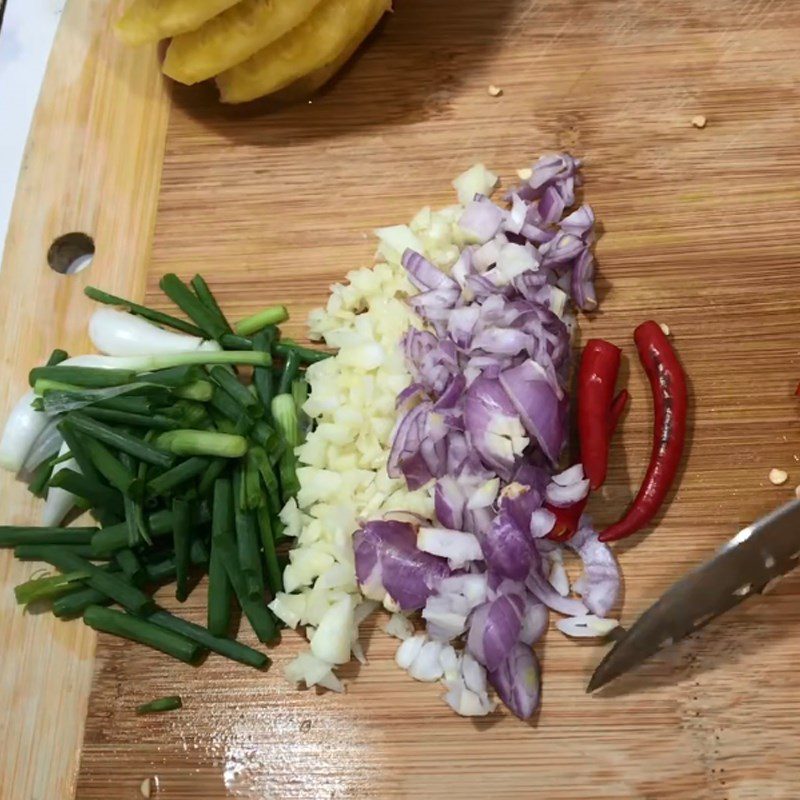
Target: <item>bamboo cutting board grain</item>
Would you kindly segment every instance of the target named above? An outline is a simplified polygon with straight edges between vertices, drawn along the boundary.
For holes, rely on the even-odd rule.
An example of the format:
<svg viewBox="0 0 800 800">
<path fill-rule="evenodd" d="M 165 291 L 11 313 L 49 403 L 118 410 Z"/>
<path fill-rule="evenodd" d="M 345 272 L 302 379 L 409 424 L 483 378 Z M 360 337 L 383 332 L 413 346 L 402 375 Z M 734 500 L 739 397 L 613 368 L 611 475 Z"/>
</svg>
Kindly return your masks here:
<svg viewBox="0 0 800 800">
<path fill-rule="evenodd" d="M 28 368 L 45 360 L 54 347 L 64 347 L 74 354 L 87 351 L 86 319 L 92 305 L 82 294 L 90 279 L 121 295 L 143 292 L 154 221 L 169 107 L 154 55 L 124 49 L 109 34 L 110 25 L 122 4 L 105 0 L 74 0 L 64 10 L 22 166 L 0 274 L 0 319 L 2 326 L 0 408 L 3 418 L 26 386 Z M 48 614 L 24 616 L 16 607 L 12 588 L 42 566 L 16 563 L 7 551 L 0 551 L 0 798 L 6 800 L 58 800 L 73 796 L 88 693 L 93 671 L 94 634 L 82 625 L 62 625 Z M 48 251 L 55 240 L 73 232 L 93 237 L 96 253 L 90 269 L 77 275 L 62 275 L 48 268 Z M 0 480 L 4 524 L 38 523 L 42 506 L 3 471 Z"/>
<path fill-rule="evenodd" d="M 800 300 L 796 287 L 800 240 L 794 222 L 800 214 L 800 60 L 796 59 L 800 6 L 778 0 L 599 1 L 564 0 L 404 0 L 346 75 L 314 102 L 283 110 L 219 108 L 211 91 L 174 89 L 146 299 L 158 305 L 157 278 L 169 269 L 188 276 L 201 269 L 233 317 L 278 300 L 291 306 L 298 335 L 308 309 L 325 301 L 327 286 L 352 268 L 372 262 L 372 227 L 408 220 L 421 205 L 451 203 L 450 178 L 478 159 L 500 170 L 506 186 L 537 153 L 564 147 L 585 159 L 585 191 L 605 229 L 599 246 L 601 311 L 581 323 L 582 337 L 600 335 L 624 346 L 633 405 L 617 440 L 608 484 L 590 509 L 601 526 L 623 510 L 643 472 L 652 433 L 649 392 L 631 344 L 633 326 L 649 316 L 668 324 L 692 382 L 691 437 L 680 489 L 652 532 L 617 548 L 626 578 L 621 617 L 627 624 L 674 580 L 750 520 L 790 497 L 800 480 L 800 428 L 794 388 L 800 376 Z M 370 665 L 347 668 L 344 696 L 292 690 L 279 675 L 301 644 L 288 632 L 267 675 L 212 657 L 195 670 L 137 647 L 100 637 L 76 795 L 79 800 L 134 800 L 149 777 L 156 797 L 171 800 L 242 798 L 598 798 L 752 800 L 797 798 L 800 695 L 800 577 L 794 575 L 763 600 L 749 604 L 596 697 L 582 692 L 603 647 L 569 642 L 552 630 L 538 649 L 544 672 L 544 706 L 534 724 L 523 724 L 503 712 L 478 722 L 456 718 L 440 701 L 440 687 L 413 682 L 392 664 L 394 648 L 377 617 L 364 633 Z M 136 703 L 176 692 L 184 697 L 183 711 L 155 718 L 135 718 Z M 787 469 L 791 481 L 778 489 L 766 480 L 772 466 Z M 203 587 L 187 602 L 189 616 L 202 619 Z M 92 265 L 86 277 L 103 285 L 115 278 Z M 40 633 L 18 624 L 12 634 L 27 644 Z M 691 126 L 696 114 L 708 118 L 705 129 Z M 489 96 L 490 83 L 503 89 L 501 97 Z"/>
</svg>

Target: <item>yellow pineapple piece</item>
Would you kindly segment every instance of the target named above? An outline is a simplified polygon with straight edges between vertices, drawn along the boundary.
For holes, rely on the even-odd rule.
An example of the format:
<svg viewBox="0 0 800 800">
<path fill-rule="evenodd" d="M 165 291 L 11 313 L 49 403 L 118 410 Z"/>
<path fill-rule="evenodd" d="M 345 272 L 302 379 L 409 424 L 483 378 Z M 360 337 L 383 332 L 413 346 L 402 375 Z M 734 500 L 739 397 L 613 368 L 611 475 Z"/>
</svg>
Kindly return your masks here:
<svg viewBox="0 0 800 800">
<path fill-rule="evenodd" d="M 362 40 L 381 18 L 391 7 L 391 0 L 323 0 L 310 17 L 294 29 L 244 62 L 217 76 L 222 101 L 228 103 L 241 103 L 275 92 L 335 62 L 360 33 Z"/>
<path fill-rule="evenodd" d="M 308 97 L 330 81 L 350 59 L 358 48 L 371 32 L 382 14 L 376 20 L 370 17 L 358 32 L 351 39 L 336 59 L 323 67 L 308 74 L 286 87 L 275 95 L 285 102 L 294 102 Z"/>
<path fill-rule="evenodd" d="M 205 80 L 235 66 L 282 37 L 309 17 L 322 0 L 243 0 L 227 11 L 211 19 L 198 29 L 173 39 L 167 51 L 163 67 L 164 73 L 181 83 L 192 84 Z"/>
<path fill-rule="evenodd" d="M 235 5 L 240 0 L 133 0 L 123 15 L 115 25 L 118 36 L 127 44 L 136 45 L 153 42 L 192 31 L 208 20 Z"/>
</svg>

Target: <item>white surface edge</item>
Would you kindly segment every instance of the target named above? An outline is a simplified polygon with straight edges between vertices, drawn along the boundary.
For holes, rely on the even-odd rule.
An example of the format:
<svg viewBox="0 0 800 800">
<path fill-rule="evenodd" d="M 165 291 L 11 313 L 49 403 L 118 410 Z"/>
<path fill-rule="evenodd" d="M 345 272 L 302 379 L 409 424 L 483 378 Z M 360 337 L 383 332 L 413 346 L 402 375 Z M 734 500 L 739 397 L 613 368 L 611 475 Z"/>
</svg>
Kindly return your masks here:
<svg viewBox="0 0 800 800">
<path fill-rule="evenodd" d="M 0 125 L 0 257 L 3 251 L 15 192 L 30 127 L 59 20 L 66 0 L 8 0 L 0 36 L 0 117 L 4 121 Z"/>
</svg>

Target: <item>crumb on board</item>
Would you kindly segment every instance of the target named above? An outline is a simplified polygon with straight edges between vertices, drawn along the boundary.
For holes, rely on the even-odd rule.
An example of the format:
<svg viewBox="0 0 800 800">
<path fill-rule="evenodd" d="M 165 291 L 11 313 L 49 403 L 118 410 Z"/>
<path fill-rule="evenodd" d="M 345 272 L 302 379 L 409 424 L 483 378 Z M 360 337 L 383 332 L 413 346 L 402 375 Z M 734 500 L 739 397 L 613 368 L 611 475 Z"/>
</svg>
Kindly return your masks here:
<svg viewBox="0 0 800 800">
<path fill-rule="evenodd" d="M 139 788 L 141 796 L 148 799 L 155 796 L 159 792 L 160 786 L 159 778 L 157 776 L 153 776 L 144 779 L 141 783 Z"/>
<path fill-rule="evenodd" d="M 788 474 L 785 470 L 774 468 L 769 471 L 769 479 L 772 484 L 778 486 L 784 484 L 788 478 Z"/>
<path fill-rule="evenodd" d="M 706 127 L 707 121 L 706 117 L 703 115 L 697 115 L 692 118 L 691 123 L 695 128 L 701 129 Z"/>
<path fill-rule="evenodd" d="M 493 97 L 500 97 L 503 93 L 503 89 L 493 84 L 488 86 L 488 94 Z"/>
<path fill-rule="evenodd" d="M 671 332 L 669 327 L 667 324 L 663 323 L 659 323 L 659 327 L 660 327 L 665 336 L 669 336 Z"/>
<path fill-rule="evenodd" d="M 532 168 L 523 168 L 516 171 L 518 176 L 521 180 L 529 180 L 532 176 L 533 173 Z"/>
</svg>

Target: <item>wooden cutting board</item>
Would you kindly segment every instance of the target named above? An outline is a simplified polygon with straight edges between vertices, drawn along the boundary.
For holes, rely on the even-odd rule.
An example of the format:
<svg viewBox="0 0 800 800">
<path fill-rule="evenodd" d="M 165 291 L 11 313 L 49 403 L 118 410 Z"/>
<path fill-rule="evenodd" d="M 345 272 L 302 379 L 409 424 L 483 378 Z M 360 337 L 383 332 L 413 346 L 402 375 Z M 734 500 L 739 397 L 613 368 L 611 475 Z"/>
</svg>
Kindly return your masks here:
<svg viewBox="0 0 800 800">
<path fill-rule="evenodd" d="M 150 51 L 122 54 L 105 31 L 89 50 L 104 52 L 115 86 L 87 105 L 105 124 L 125 125 L 126 136 L 96 175 L 104 190 L 71 195 L 64 180 L 24 182 L 35 203 L 90 210 L 87 223 L 119 234 L 83 274 L 52 283 L 39 250 L 53 226 L 32 227 L 19 213 L 0 279 L 6 332 L 0 408 L 22 390 L 24 371 L 67 331 L 77 338 L 88 309 L 77 298 L 83 282 L 132 291 L 161 307 L 157 278 L 166 271 L 203 272 L 232 317 L 276 301 L 290 305 L 298 334 L 306 314 L 349 269 L 372 263 L 372 227 L 408 220 L 421 205 L 450 203 L 452 177 L 478 159 L 500 171 L 506 185 L 539 153 L 565 147 L 585 160 L 585 194 L 604 226 L 599 247 L 601 311 L 581 321 L 582 336 L 599 335 L 623 345 L 633 406 L 616 441 L 609 482 L 590 509 L 601 526 L 622 511 L 643 474 L 652 432 L 649 393 L 630 339 L 634 326 L 648 316 L 668 324 L 692 382 L 691 437 L 679 490 L 650 532 L 617 548 L 626 579 L 621 618 L 627 624 L 674 580 L 747 522 L 789 498 L 800 481 L 800 428 L 794 388 L 800 376 L 800 299 L 795 288 L 800 242 L 794 223 L 800 213 L 800 61 L 796 58 L 800 7 L 780 0 L 601 1 L 577 0 L 403 0 L 353 66 L 321 98 L 289 109 L 226 109 L 216 105 L 212 89 L 173 89 L 155 234 L 148 260 L 154 193 L 111 175 L 136 147 L 151 156 L 139 164 L 144 183 L 153 187 L 161 103 Z M 138 647 L 100 637 L 75 795 L 80 800 L 134 800 L 149 777 L 159 798 L 546 798 L 706 798 L 738 800 L 797 797 L 800 694 L 795 670 L 800 656 L 800 576 L 790 576 L 771 594 L 740 609 L 597 696 L 585 696 L 584 687 L 604 648 L 569 641 L 553 630 L 537 648 L 544 668 L 544 705 L 531 725 L 502 712 L 482 721 L 459 720 L 440 701 L 441 687 L 413 682 L 393 665 L 394 642 L 383 633 L 384 617 L 365 627 L 369 666 L 347 668 L 344 696 L 293 690 L 280 672 L 300 647 L 298 636 L 286 634 L 266 675 L 212 656 L 200 669 L 187 668 Z M 2 798 L 68 797 L 90 645 L 79 623 L 24 622 L 7 597 L 21 570 L 3 562 L 3 603 L 3 691 L 13 690 L 13 712 L 2 710 Z M 184 711 L 155 718 L 135 718 L 135 704 L 173 692 L 184 696 Z M 4 483 L 5 516 L 20 521 L 34 511 L 18 487 Z M 775 488 L 766 478 L 772 466 L 788 470 L 789 483 Z M 198 619 L 204 602 L 201 588 L 186 605 Z M 107 16 L 110 6 L 95 0 L 84 5 Z M 696 114 L 707 117 L 705 129 L 691 126 Z"/>
</svg>

